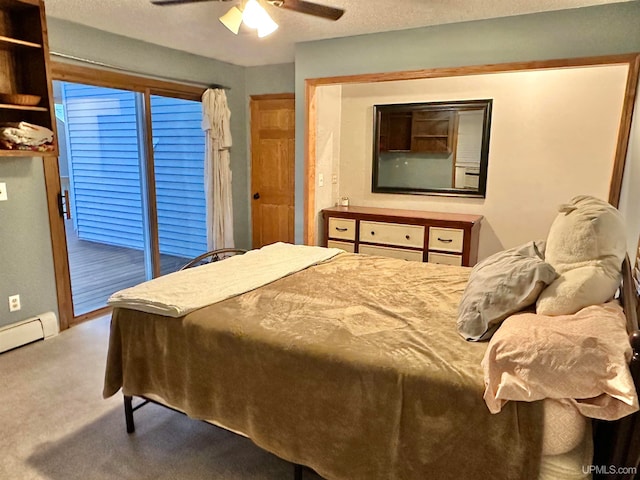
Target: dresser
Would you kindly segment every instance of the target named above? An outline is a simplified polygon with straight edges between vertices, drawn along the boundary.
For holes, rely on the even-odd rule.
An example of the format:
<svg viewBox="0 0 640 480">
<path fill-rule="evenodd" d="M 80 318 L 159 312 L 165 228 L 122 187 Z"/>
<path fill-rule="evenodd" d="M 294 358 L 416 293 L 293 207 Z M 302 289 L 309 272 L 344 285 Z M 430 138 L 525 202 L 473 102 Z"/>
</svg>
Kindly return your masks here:
<svg viewBox="0 0 640 480">
<path fill-rule="evenodd" d="M 369 207 L 350 206 L 329 208 L 322 210 L 324 224 L 323 245 L 342 249 L 349 252 L 400 258 L 408 260 L 468 266 L 472 266 L 477 262 L 479 235 L 482 215 L 430 212 Z"/>
</svg>

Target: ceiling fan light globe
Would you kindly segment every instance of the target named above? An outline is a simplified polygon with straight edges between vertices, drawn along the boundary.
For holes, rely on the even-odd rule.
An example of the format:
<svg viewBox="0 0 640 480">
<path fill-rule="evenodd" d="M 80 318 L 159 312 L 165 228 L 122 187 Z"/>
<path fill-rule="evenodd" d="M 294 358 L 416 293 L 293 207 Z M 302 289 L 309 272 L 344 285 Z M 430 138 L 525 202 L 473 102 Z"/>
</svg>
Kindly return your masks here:
<svg viewBox="0 0 640 480">
<path fill-rule="evenodd" d="M 267 36 L 274 32 L 279 28 L 278 24 L 269 17 L 268 16 L 268 21 L 264 23 L 258 27 L 258 37 L 262 38 L 263 37 Z"/>
<path fill-rule="evenodd" d="M 242 20 L 249 28 L 256 29 L 265 23 L 267 19 L 273 21 L 268 14 L 260 4 L 255 0 L 248 0 L 244 8 L 242 15 Z"/>
<path fill-rule="evenodd" d="M 225 15 L 219 17 L 220 22 L 227 28 L 232 32 L 237 35 L 239 31 L 241 24 L 243 20 L 243 14 L 237 6 L 233 6 Z"/>
</svg>

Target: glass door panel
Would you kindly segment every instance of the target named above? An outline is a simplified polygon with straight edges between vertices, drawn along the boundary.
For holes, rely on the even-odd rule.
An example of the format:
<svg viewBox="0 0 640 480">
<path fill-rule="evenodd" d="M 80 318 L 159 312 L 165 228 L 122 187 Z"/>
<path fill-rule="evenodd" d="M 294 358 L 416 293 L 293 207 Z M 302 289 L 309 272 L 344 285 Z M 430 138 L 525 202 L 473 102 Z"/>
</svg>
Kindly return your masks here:
<svg viewBox="0 0 640 480">
<path fill-rule="evenodd" d="M 207 251 L 204 177 L 205 138 L 201 128 L 202 114 L 201 102 L 151 95 L 151 111 L 156 202 L 161 275 L 177 270 L 195 256 Z"/>
<path fill-rule="evenodd" d="M 54 85 L 60 149 L 59 165 L 63 195 L 65 199 L 65 223 L 74 315 L 78 316 L 105 306 L 107 298 L 114 292 L 149 279 L 151 255 L 145 247 L 148 243 L 147 219 L 144 208 L 144 151 L 139 133 L 141 94 L 128 91 L 55 81 Z"/>
</svg>

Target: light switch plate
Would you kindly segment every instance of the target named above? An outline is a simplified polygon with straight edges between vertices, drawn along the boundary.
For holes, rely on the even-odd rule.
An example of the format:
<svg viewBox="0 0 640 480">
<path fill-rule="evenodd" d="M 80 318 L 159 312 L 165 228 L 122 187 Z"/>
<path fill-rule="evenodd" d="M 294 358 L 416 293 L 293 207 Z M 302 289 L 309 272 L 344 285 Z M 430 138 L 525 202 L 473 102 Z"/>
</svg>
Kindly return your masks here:
<svg viewBox="0 0 640 480">
<path fill-rule="evenodd" d="M 4 201 L 8 200 L 7 192 L 6 187 L 6 183 L 4 182 L 0 182 L 0 201 Z"/>
</svg>

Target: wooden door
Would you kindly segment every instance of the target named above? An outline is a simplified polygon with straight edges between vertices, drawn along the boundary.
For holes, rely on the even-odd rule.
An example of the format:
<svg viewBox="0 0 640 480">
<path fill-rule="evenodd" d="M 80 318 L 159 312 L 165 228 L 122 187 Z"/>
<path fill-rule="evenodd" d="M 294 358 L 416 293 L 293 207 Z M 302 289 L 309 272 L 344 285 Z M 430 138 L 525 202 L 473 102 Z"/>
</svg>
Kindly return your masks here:
<svg viewBox="0 0 640 480">
<path fill-rule="evenodd" d="M 252 197 L 252 239 L 253 249 L 278 241 L 294 243 L 294 184 L 295 162 L 295 103 L 293 94 L 279 94 L 251 96 L 251 153 L 252 163 L 251 167 Z"/>
</svg>

